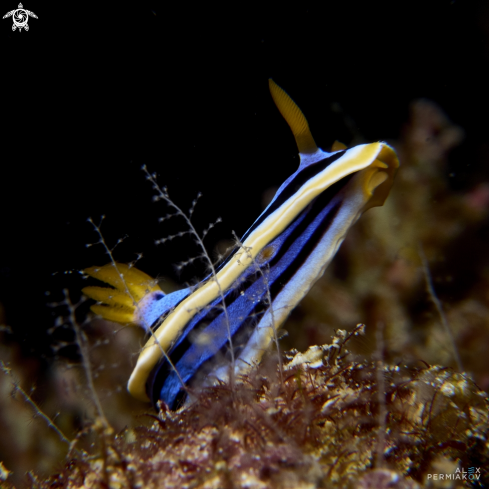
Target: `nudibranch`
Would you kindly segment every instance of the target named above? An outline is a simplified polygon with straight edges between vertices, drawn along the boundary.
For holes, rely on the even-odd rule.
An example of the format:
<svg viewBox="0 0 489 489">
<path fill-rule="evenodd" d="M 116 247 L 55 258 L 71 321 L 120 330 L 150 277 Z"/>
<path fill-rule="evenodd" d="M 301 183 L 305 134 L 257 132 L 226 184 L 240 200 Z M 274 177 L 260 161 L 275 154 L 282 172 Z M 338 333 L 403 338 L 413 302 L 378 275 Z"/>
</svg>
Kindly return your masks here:
<svg viewBox="0 0 489 489">
<path fill-rule="evenodd" d="M 281 186 L 268 206 L 243 236 L 235 250 L 218 268 L 215 275 L 207 277 L 197 286 L 165 294 L 150 276 L 134 268 L 116 263 L 84 270 L 87 274 L 109 284 L 112 288 L 90 286 L 83 289 L 85 294 L 98 302 L 91 310 L 108 320 L 142 326 L 151 334 L 140 354 L 127 388 L 134 397 L 155 404 L 161 399 L 173 409 L 179 408 L 187 399 L 188 391 L 232 376 L 237 379 L 259 360 L 274 338 L 275 333 L 293 309 L 321 276 L 342 242 L 348 230 L 366 209 L 382 205 L 387 197 L 399 164 L 395 151 L 384 142 L 358 145 L 349 149 L 335 141 L 331 152 L 325 152 L 316 146 L 305 117 L 297 106 L 280 87 L 270 80 L 269 85 L 274 102 L 292 130 L 300 153 L 300 167 Z"/>
</svg>

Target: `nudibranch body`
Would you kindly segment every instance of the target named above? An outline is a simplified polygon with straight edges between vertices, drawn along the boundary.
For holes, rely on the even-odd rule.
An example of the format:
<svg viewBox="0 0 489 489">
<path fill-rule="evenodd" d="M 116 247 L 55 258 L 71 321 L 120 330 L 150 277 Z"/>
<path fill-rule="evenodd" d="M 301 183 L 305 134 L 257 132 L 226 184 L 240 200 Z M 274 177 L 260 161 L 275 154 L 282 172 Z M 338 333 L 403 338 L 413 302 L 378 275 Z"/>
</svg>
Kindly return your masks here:
<svg viewBox="0 0 489 489">
<path fill-rule="evenodd" d="M 270 79 L 270 90 L 275 103 L 293 131 L 300 154 L 300 168 L 283 183 L 269 205 L 243 236 L 235 250 L 220 266 L 215 275 L 207 277 L 197 287 L 185 289 L 166 295 L 148 275 L 127 265 L 113 264 L 86 270 L 88 274 L 109 284 L 115 288 L 87 287 L 84 294 L 102 303 L 92 306 L 93 311 L 112 321 L 137 324 L 153 332 L 143 349 L 128 383 L 128 389 L 134 397 L 155 403 L 161 399 L 173 409 L 180 407 L 187 396 L 186 386 L 208 385 L 217 379 L 226 380 L 232 372 L 236 379 L 259 360 L 290 312 L 323 274 L 349 229 L 366 209 L 383 204 L 390 190 L 399 163 L 395 151 L 383 142 L 360 145 L 349 149 L 339 143 L 334 144 L 331 152 L 325 152 L 317 147 L 302 112 L 284 91 Z M 164 350 L 172 365 L 165 359 Z"/>
</svg>

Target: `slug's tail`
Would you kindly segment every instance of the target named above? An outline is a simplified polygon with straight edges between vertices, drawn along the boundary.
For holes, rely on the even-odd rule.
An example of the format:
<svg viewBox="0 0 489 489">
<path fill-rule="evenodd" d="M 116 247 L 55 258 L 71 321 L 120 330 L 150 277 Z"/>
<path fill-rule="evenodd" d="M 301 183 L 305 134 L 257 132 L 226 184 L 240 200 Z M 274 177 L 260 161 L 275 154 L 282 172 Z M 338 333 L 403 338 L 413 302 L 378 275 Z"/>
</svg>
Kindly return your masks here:
<svg viewBox="0 0 489 489">
<path fill-rule="evenodd" d="M 147 301 L 142 300 L 155 295 L 164 295 L 156 280 L 138 269 L 119 263 L 112 263 L 99 267 L 91 267 L 84 270 L 86 274 L 112 286 L 112 288 L 92 286 L 85 287 L 81 292 L 98 303 L 91 306 L 91 310 L 96 314 L 107 320 L 119 323 L 137 325 L 148 329 L 144 322 L 144 318 L 141 314 L 141 305 Z"/>
</svg>

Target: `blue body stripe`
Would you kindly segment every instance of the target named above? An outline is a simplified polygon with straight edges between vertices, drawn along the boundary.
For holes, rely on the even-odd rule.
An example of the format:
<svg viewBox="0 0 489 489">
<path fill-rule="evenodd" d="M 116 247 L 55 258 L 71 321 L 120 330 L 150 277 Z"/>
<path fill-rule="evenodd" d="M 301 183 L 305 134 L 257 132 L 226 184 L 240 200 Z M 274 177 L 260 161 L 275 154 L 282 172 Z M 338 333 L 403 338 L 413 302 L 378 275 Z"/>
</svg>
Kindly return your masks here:
<svg viewBox="0 0 489 489">
<path fill-rule="evenodd" d="M 273 300 L 283 287 L 293 280 L 293 276 L 315 247 L 328 228 L 342 202 L 341 188 L 350 180 L 347 177 L 330 188 L 319 197 L 280 235 L 267 247 L 274 250 L 267 259 L 249 267 L 234 287 L 226 292 L 225 298 L 235 356 L 237 357 L 267 308 L 267 288 Z M 220 297 L 194 316 L 169 352 L 170 357 L 185 384 L 190 384 L 201 376 L 205 378 L 214 365 L 214 361 L 227 356 L 228 342 L 228 331 L 225 315 L 221 307 Z M 154 370 L 147 386 L 149 396 L 155 404 L 160 399 L 167 403 L 172 409 L 176 409 L 185 395 L 178 377 L 164 360 Z M 200 343 L 193 335 L 196 331 L 209 337 L 209 341 Z"/>
</svg>

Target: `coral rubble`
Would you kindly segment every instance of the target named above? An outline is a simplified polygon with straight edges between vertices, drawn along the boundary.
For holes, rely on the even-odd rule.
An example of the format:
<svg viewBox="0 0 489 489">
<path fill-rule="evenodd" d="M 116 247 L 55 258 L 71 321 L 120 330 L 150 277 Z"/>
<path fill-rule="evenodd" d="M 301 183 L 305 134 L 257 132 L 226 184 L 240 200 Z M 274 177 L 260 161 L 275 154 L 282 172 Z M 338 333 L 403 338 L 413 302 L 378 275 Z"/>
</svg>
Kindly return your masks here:
<svg viewBox="0 0 489 489">
<path fill-rule="evenodd" d="M 332 345 L 311 348 L 305 353 L 292 352 L 280 373 L 272 356 L 233 387 L 224 384 L 204 389 L 194 403 L 176 413 L 162 406 L 158 415 L 148 415 L 152 423 L 114 436 L 103 432 L 98 454 L 81 452 L 71 458 L 60 473 L 45 480 L 32 481 L 38 489 L 70 488 L 239 488 L 395 488 L 438 487 L 431 478 L 446 470 L 452 475 L 471 467 L 487 467 L 489 460 L 489 398 L 466 375 L 438 366 L 390 366 L 381 362 L 353 361 L 342 351 L 347 335 L 341 331 L 334 337 Z M 467 481 L 452 481 L 447 487 L 469 487 Z M 481 474 L 480 484 L 487 483 L 488 474 Z M 379 377 L 385 392 L 378 393 Z"/>
</svg>

